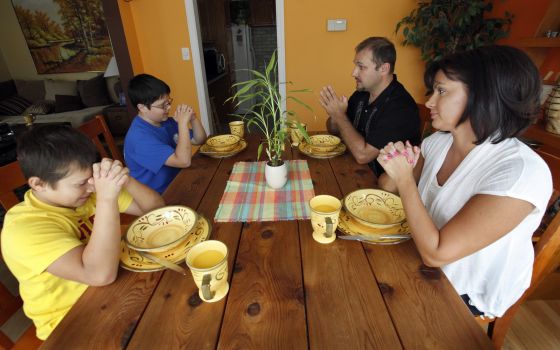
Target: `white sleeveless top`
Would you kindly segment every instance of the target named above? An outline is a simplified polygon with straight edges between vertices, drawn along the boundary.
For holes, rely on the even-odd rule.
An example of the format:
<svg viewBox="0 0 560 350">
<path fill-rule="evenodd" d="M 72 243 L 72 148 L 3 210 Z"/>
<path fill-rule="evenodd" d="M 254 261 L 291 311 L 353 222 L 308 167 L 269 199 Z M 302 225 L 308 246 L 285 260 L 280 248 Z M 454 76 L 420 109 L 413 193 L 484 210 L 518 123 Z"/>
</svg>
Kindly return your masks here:
<svg viewBox="0 0 560 350">
<path fill-rule="evenodd" d="M 441 167 L 453 140 L 451 134 L 438 132 L 425 139 L 421 146 L 424 163 L 418 187 L 422 199 L 429 213 L 438 229 L 442 227 L 476 194 L 485 194 L 522 199 L 533 204 L 535 208 L 517 227 L 492 244 L 470 255 L 442 267 L 443 271 L 459 294 L 468 294 L 473 305 L 488 316 L 502 316 L 509 307 L 514 304 L 530 284 L 534 254 L 531 237 L 539 225 L 552 192 L 552 179 L 548 166 L 535 152 L 515 138 L 507 139 L 497 144 L 493 144 L 488 140 L 473 149 L 441 187 L 437 186 L 436 175 Z M 439 188 L 433 189 L 434 184 Z"/>
</svg>

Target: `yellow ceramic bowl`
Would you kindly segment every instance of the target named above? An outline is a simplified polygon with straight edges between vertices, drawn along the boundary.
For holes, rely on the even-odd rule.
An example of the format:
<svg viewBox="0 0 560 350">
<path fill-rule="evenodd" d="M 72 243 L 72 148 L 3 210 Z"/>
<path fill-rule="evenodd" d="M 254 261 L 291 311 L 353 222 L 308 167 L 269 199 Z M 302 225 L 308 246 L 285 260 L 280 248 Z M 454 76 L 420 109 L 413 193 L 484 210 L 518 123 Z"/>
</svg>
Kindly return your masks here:
<svg viewBox="0 0 560 350">
<path fill-rule="evenodd" d="M 397 225 L 406 220 L 405 214 L 400 197 L 388 192 L 376 189 L 363 189 L 352 192 L 344 197 L 343 201 L 343 205 L 347 213 L 358 222 L 370 227 L 377 228 L 386 228 L 395 225 Z"/>
<path fill-rule="evenodd" d="M 333 135 L 323 134 L 321 135 L 314 135 L 309 137 L 310 139 L 309 146 L 310 144 L 311 151 L 315 152 L 324 153 L 333 151 L 341 142 L 340 138 Z"/>
<path fill-rule="evenodd" d="M 125 242 L 127 246 L 137 251 L 156 252 L 160 252 L 170 250 L 182 242 L 197 223 L 198 219 L 198 214 L 191 208 L 184 206 L 167 206 L 152 211 L 136 219 L 129 227 L 125 236 Z"/>
<path fill-rule="evenodd" d="M 236 147 L 240 141 L 241 138 L 239 136 L 231 134 L 227 134 L 223 135 L 219 135 L 211 137 L 207 139 L 206 144 L 216 151 L 221 152 L 226 152 L 230 151 Z"/>
</svg>

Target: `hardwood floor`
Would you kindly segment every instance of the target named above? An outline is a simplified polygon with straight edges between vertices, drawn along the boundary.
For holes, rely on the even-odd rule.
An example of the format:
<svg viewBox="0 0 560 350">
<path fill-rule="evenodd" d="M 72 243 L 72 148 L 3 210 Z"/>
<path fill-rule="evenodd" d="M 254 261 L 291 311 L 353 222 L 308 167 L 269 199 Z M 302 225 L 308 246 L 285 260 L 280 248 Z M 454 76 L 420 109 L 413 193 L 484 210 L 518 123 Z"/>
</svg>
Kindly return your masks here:
<svg viewBox="0 0 560 350">
<path fill-rule="evenodd" d="M 523 304 L 515 318 L 505 340 L 504 349 L 511 350 L 517 350 L 526 349 L 537 350 L 560 349 L 560 300 L 531 300 Z"/>
</svg>

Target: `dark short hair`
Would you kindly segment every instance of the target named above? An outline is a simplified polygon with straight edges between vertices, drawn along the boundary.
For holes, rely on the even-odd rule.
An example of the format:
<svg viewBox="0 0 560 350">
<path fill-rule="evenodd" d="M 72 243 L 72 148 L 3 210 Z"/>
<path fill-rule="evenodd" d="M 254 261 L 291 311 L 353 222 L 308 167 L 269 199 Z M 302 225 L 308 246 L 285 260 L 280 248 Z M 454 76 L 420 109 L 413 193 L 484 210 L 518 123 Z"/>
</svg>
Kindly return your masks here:
<svg viewBox="0 0 560 350">
<path fill-rule="evenodd" d="M 170 94 L 170 87 L 163 81 L 149 74 L 139 74 L 131 79 L 128 85 L 128 94 L 131 102 L 135 107 L 139 104 L 143 104 L 150 109 L 152 103 L 164 96 Z"/>
<path fill-rule="evenodd" d="M 26 178 L 36 176 L 54 188 L 59 180 L 67 176 L 72 166 L 76 166 L 80 169 L 86 169 L 91 166 L 97 160 L 97 153 L 96 148 L 92 141 L 79 131 L 69 126 L 48 124 L 35 124 L 33 128 L 23 134 L 18 138 L 17 145 L 17 157 L 21 168 Z"/>
<path fill-rule="evenodd" d="M 389 63 L 390 67 L 389 72 L 393 74 L 396 60 L 396 51 L 393 43 L 386 38 L 382 37 L 369 37 L 361 42 L 355 49 L 356 54 L 357 53 L 367 49 L 371 50 L 372 54 L 372 60 L 378 67 L 385 63 Z"/>
<path fill-rule="evenodd" d="M 469 120 L 477 139 L 476 144 L 480 144 L 491 137 L 491 143 L 497 143 L 520 134 L 537 118 L 540 108 L 541 83 L 538 69 L 528 56 L 522 51 L 516 48 L 505 46 L 492 45 L 478 48 L 465 52 L 452 54 L 430 64 L 427 68 L 424 75 L 424 81 L 429 93 L 433 93 L 433 86 L 436 74 L 440 70 L 449 79 L 463 83 L 467 89 L 468 99 L 465 109 L 457 125 Z"/>
</svg>

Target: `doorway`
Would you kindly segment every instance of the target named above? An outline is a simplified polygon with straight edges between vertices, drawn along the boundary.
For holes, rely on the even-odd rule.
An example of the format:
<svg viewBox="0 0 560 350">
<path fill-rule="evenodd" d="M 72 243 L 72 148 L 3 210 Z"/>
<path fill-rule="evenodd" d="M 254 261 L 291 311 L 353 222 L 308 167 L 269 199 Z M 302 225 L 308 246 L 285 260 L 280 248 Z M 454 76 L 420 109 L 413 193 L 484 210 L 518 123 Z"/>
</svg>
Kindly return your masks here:
<svg viewBox="0 0 560 350">
<path fill-rule="evenodd" d="M 233 104 L 225 102 L 232 94 L 231 85 L 250 78 L 250 74 L 244 69 L 251 69 L 263 72 L 268 61 L 274 50 L 278 49 L 279 81 L 285 81 L 283 26 L 283 1 L 267 0 L 185 0 L 193 4 L 193 12 L 187 7 L 187 13 L 194 13 L 199 16 L 188 17 L 192 52 L 201 114 L 204 114 L 204 104 L 211 125 L 212 133 L 216 134 L 229 132 L 228 122 L 233 120 L 228 114 L 235 113 L 243 113 L 251 104 L 250 100 L 238 108 L 234 108 Z M 199 60 L 195 57 L 198 52 Z"/>
</svg>

